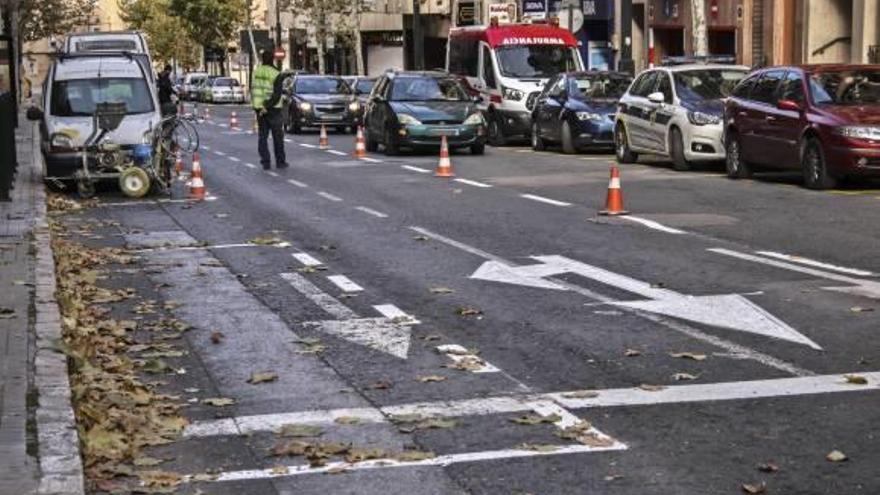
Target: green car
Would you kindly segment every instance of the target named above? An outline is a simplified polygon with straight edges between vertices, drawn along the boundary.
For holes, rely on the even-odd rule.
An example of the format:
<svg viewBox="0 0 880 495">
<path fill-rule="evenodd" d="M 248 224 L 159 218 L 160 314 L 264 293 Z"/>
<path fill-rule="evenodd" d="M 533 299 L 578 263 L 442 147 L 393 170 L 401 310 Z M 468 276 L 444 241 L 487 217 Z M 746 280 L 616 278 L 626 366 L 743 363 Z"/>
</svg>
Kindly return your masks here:
<svg viewBox="0 0 880 495">
<path fill-rule="evenodd" d="M 438 149 L 444 135 L 450 148 L 469 148 L 472 154 L 484 154 L 486 138 L 486 122 L 478 105 L 479 99 L 470 97 L 458 79 L 444 72 L 425 71 L 421 72 L 388 72 L 378 80 L 367 102 L 364 120 L 366 129 L 365 144 L 368 151 L 376 151 L 381 143 L 387 155 L 397 154 L 402 147 Z"/>
</svg>

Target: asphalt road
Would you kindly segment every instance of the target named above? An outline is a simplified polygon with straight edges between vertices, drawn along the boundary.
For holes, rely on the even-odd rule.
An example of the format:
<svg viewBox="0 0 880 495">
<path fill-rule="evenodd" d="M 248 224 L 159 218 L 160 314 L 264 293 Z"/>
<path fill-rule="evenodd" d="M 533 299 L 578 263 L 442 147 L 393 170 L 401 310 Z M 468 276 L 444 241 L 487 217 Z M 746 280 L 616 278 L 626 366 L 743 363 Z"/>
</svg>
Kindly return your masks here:
<svg viewBox="0 0 880 495">
<path fill-rule="evenodd" d="M 149 281 L 162 284 L 158 297 L 182 302 L 175 315 L 197 327 L 187 336 L 190 355 L 179 362 L 190 371 L 168 383 L 172 392 L 235 398 L 238 404 L 221 410 L 196 404 L 188 412 L 194 422 L 183 441 L 163 449 L 176 460 L 167 468 L 187 473 L 216 472 L 218 480 L 197 485 L 207 493 L 454 494 L 707 494 L 742 493 L 742 484 L 766 484 L 766 494 L 880 494 L 880 346 L 877 342 L 880 263 L 878 257 L 880 190 L 858 185 L 839 191 L 815 192 L 800 188 L 794 175 L 768 174 L 751 181 L 728 181 L 717 167 L 679 174 L 660 161 L 621 167 L 627 218 L 601 218 L 612 154 L 535 153 L 525 147 L 487 148 L 486 156 L 453 153 L 456 180 L 433 178 L 436 156 L 421 154 L 355 160 L 353 135 L 330 134 L 331 150 L 317 150 L 317 133 L 287 137 L 289 170 L 260 170 L 255 135 L 227 128 L 229 111 L 236 109 L 246 130 L 252 115 L 242 108 L 214 106 L 211 121 L 200 125 L 208 200 L 199 204 L 142 202 L 98 208 L 94 215 L 120 221 L 127 246 L 144 250 Z M 313 469 L 301 458 L 268 456 L 281 424 L 319 424 L 324 439 L 383 449 L 382 459 Z M 405 414 L 456 420 L 450 427 L 401 432 L 395 421 Z M 384 460 L 412 450 L 433 452 L 437 457 L 413 463 Z M 279 374 L 276 382 L 252 386 L 246 378 L 262 370 Z M 276 237 L 290 245 L 241 246 L 256 237 Z M 510 421 L 526 414 L 547 420 L 531 426 Z M 572 425 L 582 426 L 581 441 L 563 438 Z M 825 455 L 837 448 L 850 460 L 829 462 Z M 306 352 L 316 338 L 327 348 L 317 356 Z M 209 343 L 214 330 L 227 336 L 222 346 Z M 866 378 L 867 384 L 847 384 L 846 374 Z M 197 242 L 209 243 L 205 249 L 179 249 Z M 780 468 L 772 473 L 758 469 L 765 462 Z"/>
</svg>

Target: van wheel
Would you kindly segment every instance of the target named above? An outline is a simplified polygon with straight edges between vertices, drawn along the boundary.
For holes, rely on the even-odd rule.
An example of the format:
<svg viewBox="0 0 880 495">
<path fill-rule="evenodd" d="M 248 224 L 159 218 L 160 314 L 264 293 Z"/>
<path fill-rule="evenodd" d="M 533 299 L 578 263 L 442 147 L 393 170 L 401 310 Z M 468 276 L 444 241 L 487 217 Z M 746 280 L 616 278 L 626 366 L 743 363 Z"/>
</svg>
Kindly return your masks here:
<svg viewBox="0 0 880 495">
<path fill-rule="evenodd" d="M 546 149 L 546 145 L 544 141 L 541 137 L 538 132 L 538 127 L 536 123 L 533 122 L 531 132 L 531 143 L 533 151 L 543 151 Z"/>
<path fill-rule="evenodd" d="M 638 154 L 632 151 L 629 146 L 626 130 L 624 124 L 618 122 L 615 132 L 615 151 L 618 162 L 623 163 L 635 163 L 638 159 Z"/>
<path fill-rule="evenodd" d="M 573 143 L 572 133 L 570 125 L 567 121 L 563 123 L 561 134 L 561 141 L 563 152 L 566 154 L 576 154 L 577 150 Z"/>
<path fill-rule="evenodd" d="M 807 188 L 817 190 L 824 190 L 836 187 L 836 179 L 829 174 L 821 144 L 816 138 L 807 138 L 803 146 L 802 157 L 802 165 L 804 180 L 804 184 Z"/>
<path fill-rule="evenodd" d="M 504 146 L 507 144 L 507 140 L 503 133 L 500 122 L 495 114 L 491 114 L 488 126 L 488 140 L 491 145 L 497 147 Z"/>
<path fill-rule="evenodd" d="M 726 161 L 725 159 L 727 176 L 732 179 L 746 179 L 751 177 L 752 173 L 751 166 L 743 160 L 741 142 L 740 137 L 735 132 L 731 132 L 729 136 L 729 142 L 727 146 Z"/>
<path fill-rule="evenodd" d="M 691 165 L 686 158 L 684 152 L 684 146 L 682 134 L 678 128 L 672 128 L 670 134 L 670 153 L 673 163 L 673 168 L 677 171 L 688 171 L 691 169 Z"/>
</svg>

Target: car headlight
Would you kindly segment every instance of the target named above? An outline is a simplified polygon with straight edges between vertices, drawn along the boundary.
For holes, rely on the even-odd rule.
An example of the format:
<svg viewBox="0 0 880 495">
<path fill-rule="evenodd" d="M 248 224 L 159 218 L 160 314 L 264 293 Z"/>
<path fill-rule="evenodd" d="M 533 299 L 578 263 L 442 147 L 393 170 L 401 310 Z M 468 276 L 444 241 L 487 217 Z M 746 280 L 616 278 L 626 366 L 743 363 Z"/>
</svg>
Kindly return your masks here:
<svg viewBox="0 0 880 495">
<path fill-rule="evenodd" d="M 52 135 L 51 141 L 51 145 L 53 148 L 64 149 L 73 149 L 74 147 L 72 138 L 66 134 L 61 133 L 57 133 Z"/>
<path fill-rule="evenodd" d="M 463 123 L 465 125 L 485 125 L 485 120 L 481 112 L 475 112 L 466 118 Z"/>
<path fill-rule="evenodd" d="M 721 123 L 721 118 L 718 116 L 705 113 L 697 111 L 689 111 L 687 114 L 689 120 L 692 124 L 700 126 L 705 125 L 713 125 Z"/>
<path fill-rule="evenodd" d="M 502 85 L 503 98 L 508 100 L 517 101 L 522 100 L 524 96 L 524 92 L 516 89 L 504 87 Z"/>
<path fill-rule="evenodd" d="M 413 116 L 406 114 L 398 114 L 397 119 L 398 117 L 398 122 L 402 125 L 421 125 L 421 122 Z"/>
<path fill-rule="evenodd" d="M 300 110 L 307 112 L 311 110 L 312 108 L 312 104 L 308 102 L 300 102 L 299 105 Z"/>
<path fill-rule="evenodd" d="M 356 112 L 359 110 L 360 106 L 359 102 L 355 101 L 354 101 L 350 103 L 349 102 L 348 109 L 350 112 Z"/>
<path fill-rule="evenodd" d="M 603 116 L 601 114 L 590 112 L 577 112 L 576 115 L 579 120 L 583 121 L 590 120 L 595 121 L 599 121 L 603 120 Z"/>
<path fill-rule="evenodd" d="M 835 128 L 834 132 L 843 137 L 866 140 L 880 140 L 880 128 L 867 126 L 844 126 Z"/>
</svg>

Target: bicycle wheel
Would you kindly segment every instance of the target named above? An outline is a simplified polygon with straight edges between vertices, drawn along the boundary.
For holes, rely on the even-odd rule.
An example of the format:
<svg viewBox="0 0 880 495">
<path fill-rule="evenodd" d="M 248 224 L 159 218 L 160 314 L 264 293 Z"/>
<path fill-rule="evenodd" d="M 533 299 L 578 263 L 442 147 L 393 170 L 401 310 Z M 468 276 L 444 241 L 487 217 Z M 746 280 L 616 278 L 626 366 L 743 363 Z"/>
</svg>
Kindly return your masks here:
<svg viewBox="0 0 880 495">
<path fill-rule="evenodd" d="M 186 120 L 178 120 L 172 129 L 170 139 L 182 152 L 191 153 L 198 151 L 200 142 L 198 131 L 192 123 Z"/>
</svg>

